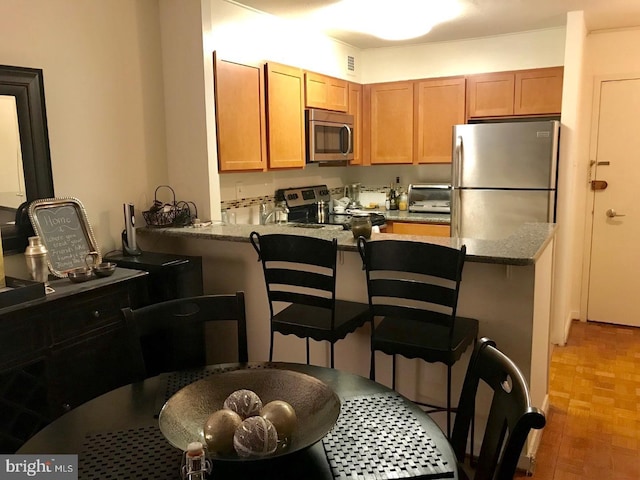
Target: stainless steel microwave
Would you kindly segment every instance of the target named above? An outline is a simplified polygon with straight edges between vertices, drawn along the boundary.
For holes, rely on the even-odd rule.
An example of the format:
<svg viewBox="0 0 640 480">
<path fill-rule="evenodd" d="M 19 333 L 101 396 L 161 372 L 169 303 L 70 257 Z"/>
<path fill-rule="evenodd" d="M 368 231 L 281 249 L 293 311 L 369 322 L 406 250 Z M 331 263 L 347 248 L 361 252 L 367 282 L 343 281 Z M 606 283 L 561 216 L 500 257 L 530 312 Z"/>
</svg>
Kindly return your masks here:
<svg viewBox="0 0 640 480">
<path fill-rule="evenodd" d="M 308 109 L 306 113 L 306 128 L 307 162 L 328 162 L 347 161 L 353 159 L 353 126 L 354 120 L 353 116 L 345 113 L 315 109 Z"/>
</svg>

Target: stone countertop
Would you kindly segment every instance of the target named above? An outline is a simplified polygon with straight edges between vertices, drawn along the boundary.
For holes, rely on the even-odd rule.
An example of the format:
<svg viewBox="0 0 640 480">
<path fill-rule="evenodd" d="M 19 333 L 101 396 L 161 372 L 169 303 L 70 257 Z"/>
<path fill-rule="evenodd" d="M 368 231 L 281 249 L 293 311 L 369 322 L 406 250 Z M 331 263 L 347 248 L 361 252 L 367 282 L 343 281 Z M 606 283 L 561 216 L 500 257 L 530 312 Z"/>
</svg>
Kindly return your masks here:
<svg viewBox="0 0 640 480">
<path fill-rule="evenodd" d="M 438 224 L 450 224 L 451 220 L 450 214 L 438 213 L 421 213 L 404 211 L 394 210 L 383 210 L 379 212 L 384 215 L 387 220 L 402 222 Z"/>
<path fill-rule="evenodd" d="M 393 239 L 432 243 L 459 248 L 464 244 L 467 248 L 467 261 L 473 262 L 522 266 L 535 264 L 542 252 L 554 236 L 557 228 L 556 224 L 542 223 L 526 223 L 510 236 L 499 240 L 483 240 L 479 239 L 372 233 L 371 240 Z M 215 221 L 214 224 L 206 227 L 158 228 L 145 227 L 136 229 L 137 233 L 144 237 L 165 236 L 193 239 L 249 242 L 249 236 L 252 230 L 264 235 L 276 233 L 309 236 L 331 240 L 336 237 L 338 244 L 338 250 L 357 251 L 356 243 L 350 231 L 341 230 L 334 226 L 319 228 L 306 228 L 282 224 L 254 225 L 239 224 L 235 225 L 225 225 Z"/>
</svg>

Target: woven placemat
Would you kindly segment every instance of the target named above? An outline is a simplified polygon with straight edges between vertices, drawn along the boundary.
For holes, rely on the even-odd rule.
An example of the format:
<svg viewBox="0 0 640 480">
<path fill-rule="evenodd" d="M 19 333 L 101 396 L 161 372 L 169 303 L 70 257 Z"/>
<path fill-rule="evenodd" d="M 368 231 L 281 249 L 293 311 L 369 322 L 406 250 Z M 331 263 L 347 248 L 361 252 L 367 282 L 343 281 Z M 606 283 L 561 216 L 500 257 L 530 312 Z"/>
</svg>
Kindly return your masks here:
<svg viewBox="0 0 640 480">
<path fill-rule="evenodd" d="M 322 440 L 325 452 L 335 479 L 364 480 L 386 478 L 408 478 L 417 479 L 452 478 L 454 474 L 453 466 L 444 460 L 440 452 L 415 415 L 407 406 L 404 399 L 395 393 L 387 393 L 350 397 L 342 402 L 340 415 L 334 427 Z"/>
<path fill-rule="evenodd" d="M 157 425 L 147 427 L 87 435 L 81 448 L 78 464 L 78 479 L 83 480 L 121 480 L 138 479 L 175 480 L 180 478 L 180 470 L 182 458 L 182 452 L 169 444 L 164 438 Z"/>
</svg>

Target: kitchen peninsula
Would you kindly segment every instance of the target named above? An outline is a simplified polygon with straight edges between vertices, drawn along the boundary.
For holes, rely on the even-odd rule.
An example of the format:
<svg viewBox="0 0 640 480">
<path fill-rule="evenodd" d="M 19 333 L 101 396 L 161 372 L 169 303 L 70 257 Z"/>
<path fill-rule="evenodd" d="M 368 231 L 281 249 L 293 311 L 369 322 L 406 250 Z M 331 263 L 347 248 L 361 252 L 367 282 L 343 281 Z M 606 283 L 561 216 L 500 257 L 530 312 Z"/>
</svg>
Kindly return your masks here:
<svg viewBox="0 0 640 480">
<path fill-rule="evenodd" d="M 416 236 L 374 233 L 371 240 L 394 239 L 436 243 L 459 248 L 463 243 L 467 248 L 467 261 L 464 268 L 458 310 L 460 315 L 475 317 L 480 321 L 480 335 L 491 337 L 521 368 L 529 382 L 533 404 L 543 409 L 547 406 L 549 339 L 555 224 L 538 223 L 524 225 L 510 236 L 501 240 L 481 240 L 460 238 Z M 246 297 L 250 361 L 267 360 L 269 347 L 269 311 L 261 264 L 249 242 L 249 234 L 255 230 L 261 234 L 278 233 L 304 235 L 337 240 L 339 248 L 337 290 L 339 298 L 367 302 L 365 275 L 352 233 L 331 227 L 317 228 L 304 228 L 288 225 L 231 225 L 215 224 L 204 228 L 140 228 L 138 238 L 143 250 L 196 255 L 202 255 L 205 287 L 206 293 L 227 293 L 243 289 Z M 423 362 L 399 358 L 397 386 L 399 391 L 409 397 L 427 402 L 443 402 L 446 389 L 446 369 L 440 365 L 428 365 Z M 336 368 L 368 377 L 370 353 L 368 325 L 335 344 Z M 304 361 L 304 342 L 295 337 L 276 335 L 275 361 Z M 328 366 L 329 350 L 327 343 L 311 342 L 311 363 Z M 391 358 L 377 353 L 377 381 L 390 386 Z M 463 362 L 454 367 L 454 399 L 459 393 L 470 349 Z M 442 425 L 443 419 L 436 414 L 434 418 Z M 529 447 L 529 454 L 535 447 L 535 439 Z M 479 446 L 480 439 L 478 431 L 475 439 Z"/>
</svg>

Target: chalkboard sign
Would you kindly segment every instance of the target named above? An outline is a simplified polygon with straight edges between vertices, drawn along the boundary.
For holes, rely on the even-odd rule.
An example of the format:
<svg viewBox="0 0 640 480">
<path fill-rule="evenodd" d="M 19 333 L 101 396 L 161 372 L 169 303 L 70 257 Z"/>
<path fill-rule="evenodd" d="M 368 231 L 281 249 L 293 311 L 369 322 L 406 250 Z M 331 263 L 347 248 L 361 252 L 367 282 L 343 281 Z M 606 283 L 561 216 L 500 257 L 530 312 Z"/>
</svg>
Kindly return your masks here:
<svg viewBox="0 0 640 480">
<path fill-rule="evenodd" d="M 36 200 L 29 205 L 29 216 L 35 232 L 41 239 L 48 251 L 48 261 L 50 272 L 59 277 L 66 277 L 69 270 L 74 268 L 86 266 L 86 260 L 89 252 L 97 252 L 97 263 L 101 262 L 101 256 L 92 231 L 87 219 L 85 210 L 80 201 L 74 198 L 62 198 L 60 199 L 52 199 Z"/>
</svg>

